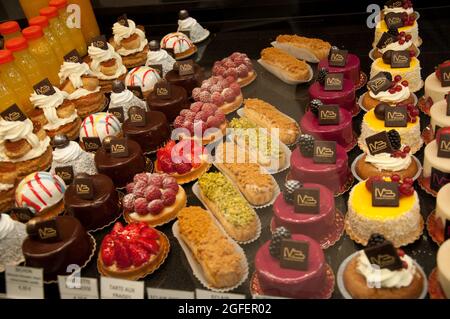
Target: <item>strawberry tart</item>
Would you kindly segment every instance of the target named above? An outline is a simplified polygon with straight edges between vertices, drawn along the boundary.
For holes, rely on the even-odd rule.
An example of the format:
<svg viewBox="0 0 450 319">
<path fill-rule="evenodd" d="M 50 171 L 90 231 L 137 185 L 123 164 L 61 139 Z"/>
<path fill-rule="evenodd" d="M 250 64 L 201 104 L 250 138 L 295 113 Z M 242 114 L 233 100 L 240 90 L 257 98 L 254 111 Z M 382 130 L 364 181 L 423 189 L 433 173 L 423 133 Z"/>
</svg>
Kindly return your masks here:
<svg viewBox="0 0 450 319">
<path fill-rule="evenodd" d="M 243 53 L 235 52 L 228 57 L 221 60 L 215 62 L 212 70 L 212 75 L 220 75 L 224 77 L 232 76 L 236 78 L 238 83 L 241 87 L 248 85 L 255 80 L 256 76 L 256 72 L 254 71 L 252 63 L 250 59 L 247 55 Z"/>
</svg>

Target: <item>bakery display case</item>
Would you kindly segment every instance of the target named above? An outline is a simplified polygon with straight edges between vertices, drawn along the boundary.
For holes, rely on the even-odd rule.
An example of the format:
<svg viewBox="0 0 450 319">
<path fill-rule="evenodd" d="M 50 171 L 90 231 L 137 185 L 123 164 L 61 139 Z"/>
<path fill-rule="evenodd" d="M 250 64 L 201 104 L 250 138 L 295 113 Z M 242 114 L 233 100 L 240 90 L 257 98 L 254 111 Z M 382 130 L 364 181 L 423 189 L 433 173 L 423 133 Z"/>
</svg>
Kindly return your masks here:
<svg viewBox="0 0 450 319">
<path fill-rule="evenodd" d="M 60 299 L 58 276 L 70 275 L 73 264 L 80 269 L 82 278 L 109 278 L 143 282 L 144 287 L 192 292 L 197 289 L 238 294 L 246 298 L 373 299 L 450 299 L 450 97 L 450 43 L 447 38 L 449 5 L 444 1 L 389 0 L 376 2 L 340 3 L 328 0 L 302 1 L 184 1 L 178 2 L 131 0 L 125 4 L 112 1 L 53 0 L 49 1 L 0 1 L 0 32 L 3 39 L 0 60 L 0 294 L 6 292 L 6 274 L 14 265 L 42 269 L 45 298 Z"/>
</svg>

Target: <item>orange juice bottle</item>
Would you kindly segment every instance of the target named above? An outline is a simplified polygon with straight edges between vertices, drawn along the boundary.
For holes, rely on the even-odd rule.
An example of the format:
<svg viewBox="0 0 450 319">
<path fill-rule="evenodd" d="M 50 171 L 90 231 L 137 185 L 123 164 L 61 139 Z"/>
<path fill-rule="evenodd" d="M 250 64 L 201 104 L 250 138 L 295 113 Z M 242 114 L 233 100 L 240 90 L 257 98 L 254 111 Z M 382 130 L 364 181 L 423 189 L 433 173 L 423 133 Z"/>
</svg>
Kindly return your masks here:
<svg viewBox="0 0 450 319">
<path fill-rule="evenodd" d="M 63 48 L 63 55 L 65 55 L 75 49 L 76 49 L 75 45 L 71 38 L 68 28 L 61 21 L 58 16 L 58 10 L 54 7 L 46 7 L 39 11 L 40 15 L 47 17 L 49 24 L 51 30 L 57 37 L 61 44 Z"/>
<path fill-rule="evenodd" d="M 30 53 L 28 49 L 28 44 L 25 38 L 19 37 L 6 41 L 5 45 L 6 49 L 12 51 L 15 60 L 15 64 L 22 72 L 28 78 L 28 82 L 33 86 L 41 81 L 46 77 L 45 75 L 44 68 L 40 66 L 41 61 L 38 62 Z"/>
<path fill-rule="evenodd" d="M 31 18 L 39 15 L 39 10 L 44 7 L 48 6 L 48 0 L 19 0 L 21 6 L 23 11 L 24 11 L 26 18 L 29 19 Z"/>
<path fill-rule="evenodd" d="M 11 106 L 11 105 L 16 104 L 18 105 L 21 110 L 23 108 L 22 107 L 18 101 L 18 100 L 14 92 L 2 81 L 0 81 L 0 112 L 4 111 Z"/>
<path fill-rule="evenodd" d="M 100 35 L 100 30 L 93 10 L 92 5 L 90 0 L 69 0 L 69 10 L 74 6 L 78 6 L 79 10 L 81 14 L 80 19 L 81 17 L 81 29 L 85 40 L 88 44 L 94 38 Z"/>
<path fill-rule="evenodd" d="M 58 61 L 50 46 L 45 38 L 41 27 L 37 26 L 31 26 L 23 29 L 22 33 L 25 38 L 28 42 L 30 54 L 44 67 L 45 74 L 50 81 L 54 86 L 59 86 L 60 83 L 58 74 L 61 65 Z"/>
<path fill-rule="evenodd" d="M 29 114 L 34 108 L 32 104 L 29 99 L 31 94 L 33 93 L 33 89 L 27 78 L 14 63 L 14 58 L 12 52 L 8 50 L 0 50 L 0 76 L 1 82 L 5 83 L 17 96 L 18 105 L 21 106 L 23 112 Z"/>
<path fill-rule="evenodd" d="M 49 23 L 47 18 L 43 16 L 39 16 L 31 18 L 28 22 L 30 26 L 40 26 L 42 29 L 44 33 L 46 39 L 51 47 L 57 58 L 59 63 L 62 64 L 64 61 L 64 51 L 60 42 L 59 41 L 56 36 L 49 27 Z"/>
<path fill-rule="evenodd" d="M 68 28 L 71 38 L 75 45 L 79 55 L 84 57 L 87 53 L 87 48 L 85 40 L 82 33 L 81 28 L 77 28 L 76 26 L 72 26 L 68 21 L 71 19 L 67 10 L 67 0 L 50 0 L 49 6 L 56 7 L 59 13 L 59 17 L 62 23 Z"/>
<path fill-rule="evenodd" d="M 15 21 L 6 21 L 8 22 L 1 23 L 0 26 L 0 33 L 4 38 L 5 41 L 13 38 L 21 36 L 21 32 L 19 24 Z"/>
</svg>

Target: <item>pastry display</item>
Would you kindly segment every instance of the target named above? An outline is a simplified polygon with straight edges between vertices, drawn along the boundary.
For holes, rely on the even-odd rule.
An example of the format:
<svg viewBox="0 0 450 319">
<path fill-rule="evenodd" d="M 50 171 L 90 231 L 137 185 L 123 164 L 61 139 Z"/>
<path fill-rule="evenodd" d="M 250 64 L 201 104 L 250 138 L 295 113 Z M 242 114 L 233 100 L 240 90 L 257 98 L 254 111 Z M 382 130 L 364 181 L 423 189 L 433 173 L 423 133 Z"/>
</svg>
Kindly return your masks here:
<svg viewBox="0 0 450 319">
<path fill-rule="evenodd" d="M 223 76 L 225 79 L 231 76 L 235 78 L 240 86 L 243 87 L 248 85 L 256 79 L 256 72 L 254 71 L 251 59 L 244 53 L 236 52 L 227 57 L 215 62 L 211 72 L 215 76 Z"/>
<path fill-rule="evenodd" d="M 290 160 L 291 167 L 290 178 L 306 183 L 312 183 L 324 185 L 333 192 L 336 196 L 348 190 L 354 180 L 348 166 L 348 158 L 346 150 L 338 144 L 336 144 L 335 154 L 336 158 L 334 162 L 326 163 L 320 163 L 314 159 L 315 147 L 315 139 L 310 135 L 305 134 L 300 137 L 297 148 L 292 153 Z M 325 146 L 329 150 L 322 150 L 322 152 L 329 153 L 333 152 L 330 148 Z"/>
<path fill-rule="evenodd" d="M 247 263 L 245 255 L 238 251 L 232 241 L 216 223 L 210 213 L 197 206 L 193 206 L 182 209 L 179 213 L 178 217 L 179 235 L 190 251 L 201 268 L 208 285 L 216 289 L 233 287 L 240 283 L 245 277 L 248 270 L 244 267 Z"/>
<path fill-rule="evenodd" d="M 311 67 L 303 61 L 298 59 L 279 48 L 270 47 L 262 50 L 261 53 L 261 57 L 258 61 L 264 68 L 284 82 L 288 84 L 295 84 L 307 82 L 312 78 L 313 73 Z"/>
<path fill-rule="evenodd" d="M 278 171 L 284 167 L 285 167 L 287 159 L 286 157 L 285 146 L 277 139 L 270 135 L 267 129 L 258 127 L 257 125 L 245 117 L 241 118 L 234 118 L 230 121 L 229 126 L 232 129 L 230 137 L 234 142 L 242 148 L 244 148 L 257 163 L 267 169 L 273 171 Z"/>
<path fill-rule="evenodd" d="M 186 206 L 187 198 L 185 191 L 177 182 L 175 178 L 166 174 L 152 173 L 141 173 L 134 176 L 133 181 L 126 186 L 127 194 L 123 198 L 125 220 L 128 222 L 143 222 L 151 226 L 158 226 L 167 223 L 175 218 L 180 210 Z"/>
<path fill-rule="evenodd" d="M 161 85 L 163 86 L 161 90 L 157 89 L 153 91 L 149 94 L 147 98 L 147 102 L 148 106 L 151 111 L 155 111 L 162 112 L 166 117 L 168 122 L 172 123 L 179 114 L 181 110 L 189 108 L 190 104 L 188 100 L 187 92 L 183 87 L 165 82 Z"/>
<path fill-rule="evenodd" d="M 450 276 L 448 264 L 448 259 L 450 256 L 450 240 L 448 240 L 442 244 L 439 249 L 437 255 L 437 276 L 439 284 L 446 298 L 450 300 Z"/>
<path fill-rule="evenodd" d="M 155 151 L 170 139 L 170 129 L 166 117 L 162 112 L 154 111 L 149 111 L 142 114 L 144 116 L 140 117 L 137 111 L 135 115 L 131 115 L 123 124 L 122 128 L 124 136 L 138 143 L 141 147 L 144 153 L 153 152 Z M 136 111 L 133 106 L 130 110 L 130 114 Z M 138 119 L 134 118 L 138 115 Z"/>
<path fill-rule="evenodd" d="M 331 73 L 343 73 L 345 78 L 351 80 L 354 84 L 356 88 L 360 83 L 360 60 L 358 56 L 354 54 L 349 53 L 345 50 L 340 50 L 336 47 L 332 47 L 328 55 L 328 57 L 321 59 L 318 65 L 319 70 L 323 68 L 327 69 Z"/>
<path fill-rule="evenodd" d="M 240 107 L 243 101 L 243 97 L 240 85 L 237 83 L 235 78 L 231 76 L 225 78 L 221 76 L 213 76 L 203 81 L 200 87 L 196 88 L 192 91 L 192 98 L 196 101 L 215 104 L 223 113 L 228 114 L 234 111 Z"/>
<path fill-rule="evenodd" d="M 306 112 L 300 120 L 300 126 L 301 130 L 304 134 L 308 134 L 319 140 L 335 141 L 346 150 L 349 151 L 356 145 L 356 137 L 353 131 L 352 120 L 352 114 L 343 108 L 335 107 L 335 108 L 324 105 L 320 100 L 314 99 L 309 103 L 309 111 Z"/>
<path fill-rule="evenodd" d="M 100 174 L 89 174 L 82 173 L 75 175 L 75 182 L 68 186 L 64 194 L 65 214 L 72 216 L 78 219 L 87 231 L 94 231 L 102 228 L 108 225 L 119 217 L 122 212 L 121 210 L 122 206 L 119 197 L 112 180 L 108 176 Z M 80 193 L 76 187 L 87 179 L 92 184 L 92 192 L 88 197 L 84 193 Z M 82 182 L 76 180 L 82 178 Z"/>
<path fill-rule="evenodd" d="M 39 123 L 33 123 L 31 120 L 24 117 L 24 121 L 10 121 L 0 117 L 0 170 L 14 172 L 19 176 L 25 176 L 37 170 L 45 170 L 50 167 L 52 159 L 52 150 L 50 144 L 50 140 L 45 131 Z M 10 168 L 13 163 L 14 169 Z M 4 178 L 8 179 L 5 175 Z"/>
<path fill-rule="evenodd" d="M 199 189 L 199 195 L 201 200 L 213 214 L 230 237 L 239 242 L 246 242 L 254 240 L 258 238 L 260 233 L 260 222 L 258 217 L 253 209 L 235 187 L 222 173 L 215 172 L 213 173 L 206 173 L 201 176 L 198 181 Z"/>
<path fill-rule="evenodd" d="M 195 102 L 191 104 L 190 108 L 181 110 L 179 116 L 176 117 L 173 124 L 175 130 L 174 132 L 182 138 L 185 139 L 192 139 L 204 145 L 215 141 L 226 133 L 227 125 L 226 117 L 222 110 L 212 103 Z"/>
<path fill-rule="evenodd" d="M 197 87 L 200 87 L 202 82 L 205 78 L 204 69 L 195 63 L 191 60 L 187 60 L 184 64 L 180 61 L 173 64 L 173 69 L 166 73 L 165 78 L 169 83 L 183 87 L 186 91 L 189 97 L 191 97 L 193 89 Z"/>
<path fill-rule="evenodd" d="M 50 171 L 53 174 L 59 174 L 60 170 L 63 168 L 71 167 L 73 176 L 71 176 L 72 178 L 77 175 L 83 173 L 91 175 L 96 174 L 97 170 L 95 166 L 94 155 L 83 150 L 78 143 L 71 141 L 64 135 L 56 135 L 53 142 L 54 149 L 53 152 L 53 159 Z"/>
<path fill-rule="evenodd" d="M 64 203 L 63 199 L 66 186 L 63 180 L 59 176 L 46 172 L 41 171 L 30 174 L 20 181 L 15 192 L 15 198 L 16 206 L 20 208 L 28 208 L 36 218 L 36 220 L 50 219 L 60 214 L 64 211 Z"/>
<path fill-rule="evenodd" d="M 361 182 L 354 186 L 350 193 L 348 204 L 348 211 L 346 217 L 346 227 L 347 233 L 352 239 L 361 244 L 367 245 L 370 237 L 372 233 L 380 233 L 388 240 L 392 241 L 395 247 L 405 246 L 417 240 L 422 233 L 423 227 L 423 219 L 420 212 L 419 198 L 412 185 L 412 180 L 407 178 L 400 180 L 384 177 L 372 177 L 365 181 Z M 394 200 L 398 199 L 398 204 L 389 202 L 390 206 L 385 203 L 374 203 L 374 199 L 386 198 Z M 381 184 L 375 193 L 373 189 L 375 183 Z M 388 182 L 386 187 L 382 182 Z"/>
<path fill-rule="evenodd" d="M 402 79 L 401 75 L 396 75 L 393 79 L 390 73 L 385 72 L 377 74 L 374 78 L 369 80 L 367 87 L 368 91 L 363 96 L 361 103 L 365 110 L 370 110 L 376 107 L 378 104 L 383 103 L 393 106 L 411 104 L 415 104 L 415 98 L 413 94 L 410 90 L 408 81 Z"/>
<path fill-rule="evenodd" d="M 147 54 L 147 59 L 145 65 L 156 69 L 158 65 L 162 72 L 161 77 L 165 77 L 168 72 L 172 70 L 174 65 L 176 61 L 166 50 L 160 48 L 160 43 L 154 40 L 149 42 L 149 51 Z"/>
<path fill-rule="evenodd" d="M 426 281 L 414 260 L 401 249 L 395 249 L 392 244 L 380 234 L 372 234 L 367 248 L 356 253 L 346 266 L 343 275 L 343 281 L 346 289 L 353 299 L 417 299 L 421 297 Z M 382 255 L 390 258 L 390 262 L 384 264 L 376 259 Z"/>
<path fill-rule="evenodd" d="M 429 114 L 431 118 L 430 120 L 430 124 L 433 132 L 435 133 L 442 128 L 449 127 L 450 127 L 450 115 L 447 115 L 447 108 L 448 104 L 447 100 L 444 99 L 434 103 L 431 107 L 429 111 Z"/>
<path fill-rule="evenodd" d="M 50 85 L 48 80 L 43 82 L 42 87 L 43 91 L 39 94 L 35 92 L 31 95 L 30 100 L 34 107 L 34 109 L 30 114 L 30 119 L 34 122 L 39 123 L 51 139 L 58 134 L 65 134 L 71 140 L 78 138 L 81 120 L 77 114 L 77 111 L 74 102 L 68 99 L 69 95 L 67 92 L 59 90 L 59 89 Z"/>
<path fill-rule="evenodd" d="M 15 203 L 15 190 L 17 178 L 17 173 L 16 168 L 14 163 L 6 162 L 2 162 L 0 165 L 0 212 L 7 211 L 13 207 Z"/>
<path fill-rule="evenodd" d="M 437 193 L 436 200 L 436 205 L 434 217 L 435 226 L 436 231 L 432 235 L 442 243 L 448 236 L 446 232 L 450 222 L 450 207 L 448 204 L 450 197 L 450 184 L 445 184 L 447 185 L 442 186 Z M 428 221 L 428 229 L 430 233 L 430 221 Z M 429 218 L 433 218 L 431 214 Z"/>
<path fill-rule="evenodd" d="M 143 110 L 147 110 L 147 106 L 146 102 L 137 97 L 133 92 L 128 89 L 122 81 L 118 80 L 114 80 L 112 84 L 112 91 L 110 95 L 110 101 L 108 109 L 108 113 L 116 114 L 117 110 L 121 109 L 123 114 L 123 118 L 122 122 L 128 119 L 129 109 L 134 106 L 142 108 Z"/>
<path fill-rule="evenodd" d="M 159 173 L 165 173 L 174 177 L 180 185 L 186 183 L 196 180 L 209 169 L 211 165 L 209 161 L 207 153 L 204 147 L 192 140 L 182 140 L 178 142 L 171 140 L 163 147 L 157 151 L 157 159 L 155 163 L 155 171 Z"/>
<path fill-rule="evenodd" d="M 145 31 L 143 26 L 136 26 L 135 22 L 127 18 L 126 14 L 119 17 L 117 22 L 113 24 L 112 31 L 113 36 L 109 41 L 117 53 L 121 55 L 124 66 L 128 68 L 131 68 L 144 65 L 147 58 L 148 48 L 148 42 L 145 35 Z"/>
<path fill-rule="evenodd" d="M 294 120 L 278 110 L 276 107 L 267 102 L 256 98 L 249 98 L 244 101 L 243 115 L 258 126 L 266 129 L 270 132 L 273 129 L 278 129 L 280 141 L 286 144 L 292 144 L 296 142 L 301 132 L 297 124 Z"/>
<path fill-rule="evenodd" d="M 319 297 L 323 291 L 327 289 L 327 266 L 324 254 L 319 244 L 313 239 L 307 236 L 300 234 L 292 234 L 283 227 L 279 227 L 272 235 L 272 239 L 264 243 L 258 250 L 255 257 L 255 270 L 261 289 L 265 295 L 304 299 L 307 298 L 326 298 L 326 296 Z M 304 258 L 292 258 L 298 262 L 303 261 L 301 268 L 286 267 L 283 262 L 285 252 L 282 251 L 285 242 L 291 243 L 292 247 Z M 298 248 L 294 246 L 297 242 Z"/>
<path fill-rule="evenodd" d="M 27 236 L 26 229 L 25 225 L 19 222 L 13 220 L 9 215 L 5 214 L 0 214 L 0 272 L 3 272 L 5 270 L 5 266 L 10 265 L 16 265 L 24 261 L 22 250 L 22 244 Z"/>
<path fill-rule="evenodd" d="M 447 85 L 443 85 L 443 79 L 441 70 L 446 67 L 450 66 L 450 60 L 447 60 L 435 67 L 435 72 L 431 73 L 425 80 L 424 96 L 426 100 L 430 100 L 430 105 L 439 101 L 443 100 L 448 93 L 449 89 Z"/>
<path fill-rule="evenodd" d="M 197 52 L 197 48 L 186 34 L 179 32 L 170 33 L 163 37 L 160 43 L 160 47 L 165 50 L 169 52 L 173 55 L 176 60 L 181 60 L 191 56 Z"/>
<path fill-rule="evenodd" d="M 101 111 L 105 108 L 106 98 L 100 87 L 98 79 L 94 76 L 87 63 L 83 62 L 76 51 L 74 51 L 65 56 L 65 61 L 61 66 L 59 73 L 61 90 L 66 92 L 70 95 L 66 98 L 75 104 L 78 115 L 83 118 L 90 114 Z"/>
<path fill-rule="evenodd" d="M 125 81 L 125 85 L 128 87 L 139 87 L 145 99 L 151 92 L 152 92 L 156 83 L 161 80 L 160 74 L 155 69 L 145 66 L 139 66 L 130 70 L 126 76 Z"/>
<path fill-rule="evenodd" d="M 146 161 L 139 143 L 127 138 L 121 139 L 108 137 L 102 140 L 102 146 L 97 151 L 94 158 L 97 169 L 100 174 L 104 174 L 111 178 L 114 184 L 118 188 L 125 187 L 127 183 L 131 181 L 135 175 L 145 171 L 146 167 Z"/>
<path fill-rule="evenodd" d="M 142 222 L 137 222 L 124 226 L 119 222 L 117 222 L 110 233 L 104 237 L 100 249 L 97 261 L 98 272 L 104 276 L 130 280 L 136 280 L 143 278 L 157 270 L 167 257 L 170 247 L 167 237 L 162 233 Z"/>
<path fill-rule="evenodd" d="M 392 116 L 397 116 L 407 123 L 394 124 L 393 129 L 399 133 L 401 139 L 401 143 L 406 146 L 409 146 L 412 154 L 416 153 L 422 147 L 423 143 L 420 130 L 419 111 L 413 104 L 401 105 L 394 107 L 382 103 L 365 114 L 361 126 L 361 134 L 358 140 L 359 147 L 365 152 L 367 153 L 368 149 L 365 138 L 390 129 L 390 127 L 386 125 L 386 118 L 387 120 L 386 111 Z"/>
<path fill-rule="evenodd" d="M 304 60 L 313 63 L 317 63 L 321 60 L 327 58 L 331 47 L 330 43 L 316 38 L 309 38 L 301 36 L 295 35 L 278 35 L 275 42 L 272 42 L 272 45 L 277 48 L 284 50 L 298 59 Z"/>
<path fill-rule="evenodd" d="M 190 17 L 188 11 L 184 10 L 181 10 L 178 15 L 178 32 L 182 32 L 188 35 L 188 36 L 192 41 L 195 44 L 203 41 L 209 36 L 210 32 L 202 27 L 194 18 Z"/>
<path fill-rule="evenodd" d="M 103 112 L 100 112 L 90 115 L 83 120 L 80 130 L 79 134 L 80 140 L 80 144 L 85 150 L 92 151 L 92 150 L 96 151 L 103 141 L 106 136 L 122 137 L 122 133 L 120 121 L 112 114 Z M 98 139 L 95 147 L 93 148 L 89 146 L 94 139 Z"/>
<path fill-rule="evenodd" d="M 306 235 L 320 242 L 327 236 L 335 225 L 336 208 L 334 201 L 334 194 L 326 187 L 320 184 L 308 183 L 303 184 L 296 180 L 286 180 L 283 193 L 278 195 L 273 207 L 274 219 L 274 228 L 284 227 L 292 233 Z M 300 205 L 296 204 L 296 191 L 303 189 L 305 193 L 299 195 L 306 205 Z M 308 193 L 310 190 L 314 191 L 309 196 Z"/>
<path fill-rule="evenodd" d="M 23 243 L 22 247 L 26 267 L 43 268 L 44 278 L 45 281 L 56 281 L 58 275 L 67 275 L 67 270 L 69 265 L 77 265 L 82 268 L 90 259 L 95 249 L 95 243 L 87 233 L 81 224 L 76 218 L 69 216 L 59 216 L 52 220 L 45 222 L 28 222 L 27 227 L 28 236 Z"/>
<path fill-rule="evenodd" d="M 359 108 L 356 102 L 355 87 L 352 81 L 344 78 L 342 73 L 330 73 L 330 75 L 336 75 L 336 77 L 329 77 L 329 73 L 327 69 L 323 68 L 319 70 L 316 81 L 308 89 L 310 100 L 316 99 L 320 100 L 325 104 L 337 104 L 341 108 L 345 109 L 355 116 L 359 113 Z M 331 88 L 327 88 L 329 84 Z M 326 82 L 328 77 L 328 83 Z M 337 84 L 337 87 L 333 86 Z"/>
<path fill-rule="evenodd" d="M 377 44 L 373 52 L 372 57 L 374 59 L 382 58 L 383 54 L 389 51 L 409 51 L 411 57 L 418 56 L 419 52 L 417 48 L 413 43 L 411 34 L 407 34 L 403 31 L 399 32 L 397 28 L 393 27 L 384 33 Z"/>
</svg>

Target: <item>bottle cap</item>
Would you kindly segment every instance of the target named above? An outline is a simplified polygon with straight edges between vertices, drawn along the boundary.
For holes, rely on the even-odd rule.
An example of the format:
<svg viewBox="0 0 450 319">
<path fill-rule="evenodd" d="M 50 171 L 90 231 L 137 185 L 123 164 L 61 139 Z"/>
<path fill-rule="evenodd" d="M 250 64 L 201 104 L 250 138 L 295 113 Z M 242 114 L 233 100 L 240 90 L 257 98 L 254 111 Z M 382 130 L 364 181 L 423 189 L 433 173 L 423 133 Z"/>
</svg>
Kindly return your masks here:
<svg viewBox="0 0 450 319">
<path fill-rule="evenodd" d="M 58 16 L 58 11 L 56 7 L 45 7 L 39 10 L 39 14 L 48 18 L 48 19 L 53 18 Z"/>
<path fill-rule="evenodd" d="M 15 21 L 6 21 L 8 22 L 1 23 L 0 26 L 0 34 L 5 35 L 14 33 L 20 31 L 20 27 L 18 23 Z"/>
<path fill-rule="evenodd" d="M 12 62 L 14 59 L 11 51 L 9 50 L 0 50 L 0 64 L 9 63 L 7 62 Z"/>
<path fill-rule="evenodd" d="M 27 40 L 23 37 L 18 37 L 6 41 L 5 45 L 6 49 L 10 50 L 13 52 L 15 52 L 23 50 L 27 48 L 28 46 Z"/>
<path fill-rule="evenodd" d="M 41 27 L 36 25 L 35 26 L 31 26 L 26 28 L 22 30 L 22 34 L 25 38 L 27 40 L 31 40 L 40 38 L 43 36 L 43 32 Z"/>
<path fill-rule="evenodd" d="M 30 26 L 32 26 L 36 25 L 42 27 L 40 28 L 44 28 L 48 26 L 48 21 L 47 17 L 43 16 L 37 16 L 32 18 L 31 17 L 28 22 Z"/>
<path fill-rule="evenodd" d="M 58 9 L 63 9 L 68 5 L 67 0 L 50 0 L 49 2 L 49 6 L 56 7 Z"/>
</svg>

